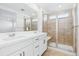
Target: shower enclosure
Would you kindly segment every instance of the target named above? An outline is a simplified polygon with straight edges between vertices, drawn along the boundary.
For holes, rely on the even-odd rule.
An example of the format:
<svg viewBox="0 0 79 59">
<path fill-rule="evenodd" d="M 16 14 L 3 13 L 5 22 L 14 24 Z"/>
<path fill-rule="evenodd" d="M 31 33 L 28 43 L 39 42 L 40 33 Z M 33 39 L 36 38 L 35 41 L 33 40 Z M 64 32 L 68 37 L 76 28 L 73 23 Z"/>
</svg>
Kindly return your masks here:
<svg viewBox="0 0 79 59">
<path fill-rule="evenodd" d="M 66 10 L 68 11 L 64 11 L 60 13 L 50 14 L 44 14 L 43 23 L 43 31 L 48 33 L 48 36 L 52 37 L 51 38 L 49 41 L 49 46 L 62 49 L 70 52 L 75 52 L 75 50 L 74 45 L 75 45 L 73 37 L 73 21 L 72 10 Z"/>
</svg>

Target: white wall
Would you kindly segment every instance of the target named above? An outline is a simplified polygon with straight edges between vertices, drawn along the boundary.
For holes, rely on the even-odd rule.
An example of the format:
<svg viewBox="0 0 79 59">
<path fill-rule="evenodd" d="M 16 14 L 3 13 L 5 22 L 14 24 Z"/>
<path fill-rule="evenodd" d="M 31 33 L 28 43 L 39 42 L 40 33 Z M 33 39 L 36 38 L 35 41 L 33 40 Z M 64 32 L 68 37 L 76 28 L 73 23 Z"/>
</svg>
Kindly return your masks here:
<svg viewBox="0 0 79 59">
<path fill-rule="evenodd" d="M 42 27 L 43 29 L 43 13 L 41 8 L 38 12 L 38 24 L 37 28 L 38 30 L 36 31 L 42 32 L 43 31 Z"/>
</svg>

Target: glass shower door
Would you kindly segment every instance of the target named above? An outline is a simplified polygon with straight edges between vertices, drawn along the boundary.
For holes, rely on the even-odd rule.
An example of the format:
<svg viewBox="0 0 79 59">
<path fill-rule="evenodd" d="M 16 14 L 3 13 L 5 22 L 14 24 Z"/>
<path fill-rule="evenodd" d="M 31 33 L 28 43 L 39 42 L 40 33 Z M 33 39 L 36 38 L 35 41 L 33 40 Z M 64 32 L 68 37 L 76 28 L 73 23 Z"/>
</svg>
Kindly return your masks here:
<svg viewBox="0 0 79 59">
<path fill-rule="evenodd" d="M 61 18 L 63 19 L 58 19 L 58 47 L 64 49 L 64 50 L 73 51 L 73 31 L 72 26 L 73 28 L 73 23 L 71 18 Z"/>
<path fill-rule="evenodd" d="M 49 38 L 50 36 L 49 45 L 50 46 L 56 47 L 56 16 L 52 15 L 51 16 L 49 15 L 44 15 L 43 24 L 43 32 L 47 32 L 48 36 Z"/>
<path fill-rule="evenodd" d="M 65 26 L 64 22 L 66 21 L 62 21 L 65 19 L 59 19 L 58 22 L 58 43 L 60 44 L 64 44 L 65 35 L 64 37 L 64 35 L 65 33 L 64 34 L 65 30 L 64 32 L 65 27 L 63 26 Z"/>
</svg>

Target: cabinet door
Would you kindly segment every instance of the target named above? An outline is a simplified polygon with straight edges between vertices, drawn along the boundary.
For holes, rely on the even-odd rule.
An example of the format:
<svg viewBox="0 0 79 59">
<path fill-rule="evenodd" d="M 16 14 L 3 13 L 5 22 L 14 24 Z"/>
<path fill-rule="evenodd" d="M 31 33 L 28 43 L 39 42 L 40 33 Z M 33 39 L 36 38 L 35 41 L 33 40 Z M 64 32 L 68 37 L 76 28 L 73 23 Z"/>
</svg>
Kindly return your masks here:
<svg viewBox="0 0 79 59">
<path fill-rule="evenodd" d="M 19 50 L 15 52 L 14 53 L 9 55 L 10 56 L 23 56 L 22 50 Z"/>
<path fill-rule="evenodd" d="M 40 43 L 39 48 L 39 52 L 40 50 L 39 54 L 42 55 L 43 53 L 43 40 L 40 40 L 39 43 Z"/>
<path fill-rule="evenodd" d="M 47 48 L 47 37 L 43 38 L 43 50 L 44 52 Z"/>
<path fill-rule="evenodd" d="M 46 37 L 42 37 L 40 41 L 38 42 L 40 43 L 39 47 L 39 51 L 40 51 L 39 55 L 42 55 L 47 48 L 47 38 Z"/>
<path fill-rule="evenodd" d="M 19 50 L 16 52 L 10 55 L 11 56 L 33 56 L 34 54 L 33 53 L 34 49 L 33 48 L 33 44 L 31 44 L 27 46 L 26 47 L 21 49 L 22 50 Z"/>
<path fill-rule="evenodd" d="M 33 56 L 34 55 L 33 52 L 34 51 L 33 44 L 28 45 L 25 49 L 24 47 L 24 52 L 22 53 L 26 56 Z"/>
<path fill-rule="evenodd" d="M 39 56 L 39 51 L 40 53 L 39 48 L 40 50 L 39 46 L 39 43 L 37 42 L 35 43 L 34 44 L 34 56 Z"/>
</svg>

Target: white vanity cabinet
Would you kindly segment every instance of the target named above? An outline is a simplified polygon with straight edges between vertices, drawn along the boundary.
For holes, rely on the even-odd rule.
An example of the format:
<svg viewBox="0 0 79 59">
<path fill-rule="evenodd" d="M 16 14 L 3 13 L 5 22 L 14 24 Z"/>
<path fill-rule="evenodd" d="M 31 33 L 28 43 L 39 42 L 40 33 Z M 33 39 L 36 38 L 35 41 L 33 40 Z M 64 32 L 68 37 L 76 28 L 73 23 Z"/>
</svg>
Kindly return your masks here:
<svg viewBox="0 0 79 59">
<path fill-rule="evenodd" d="M 15 56 L 16 54 L 16 56 L 20 55 L 24 55 L 22 54 L 24 50 L 25 54 L 28 49 L 28 52 L 30 48 L 32 52 L 33 50 L 32 51 L 33 47 L 32 49 L 33 46 L 32 39 L 27 40 L 25 39 L 20 39 L 23 40 L 19 42 L 17 41 L 18 42 L 9 43 L 9 45 L 7 44 L 1 48 L 0 49 L 0 56 Z M 27 54 L 26 53 L 26 55 L 27 55 Z"/>
<path fill-rule="evenodd" d="M 12 42 L 14 41 L 7 43 L 9 44 L 4 43 L 6 44 L 1 47 L 0 45 L 0 56 L 41 56 L 47 48 L 47 35 L 46 34 L 42 34 L 40 35 L 32 36 L 27 39 L 27 37 L 16 39 L 17 40 L 13 39 L 16 41 Z"/>
<path fill-rule="evenodd" d="M 33 44 L 30 44 L 30 45 L 23 48 L 9 55 L 12 56 L 33 56 L 33 50 L 34 52 L 33 48 Z"/>
</svg>

